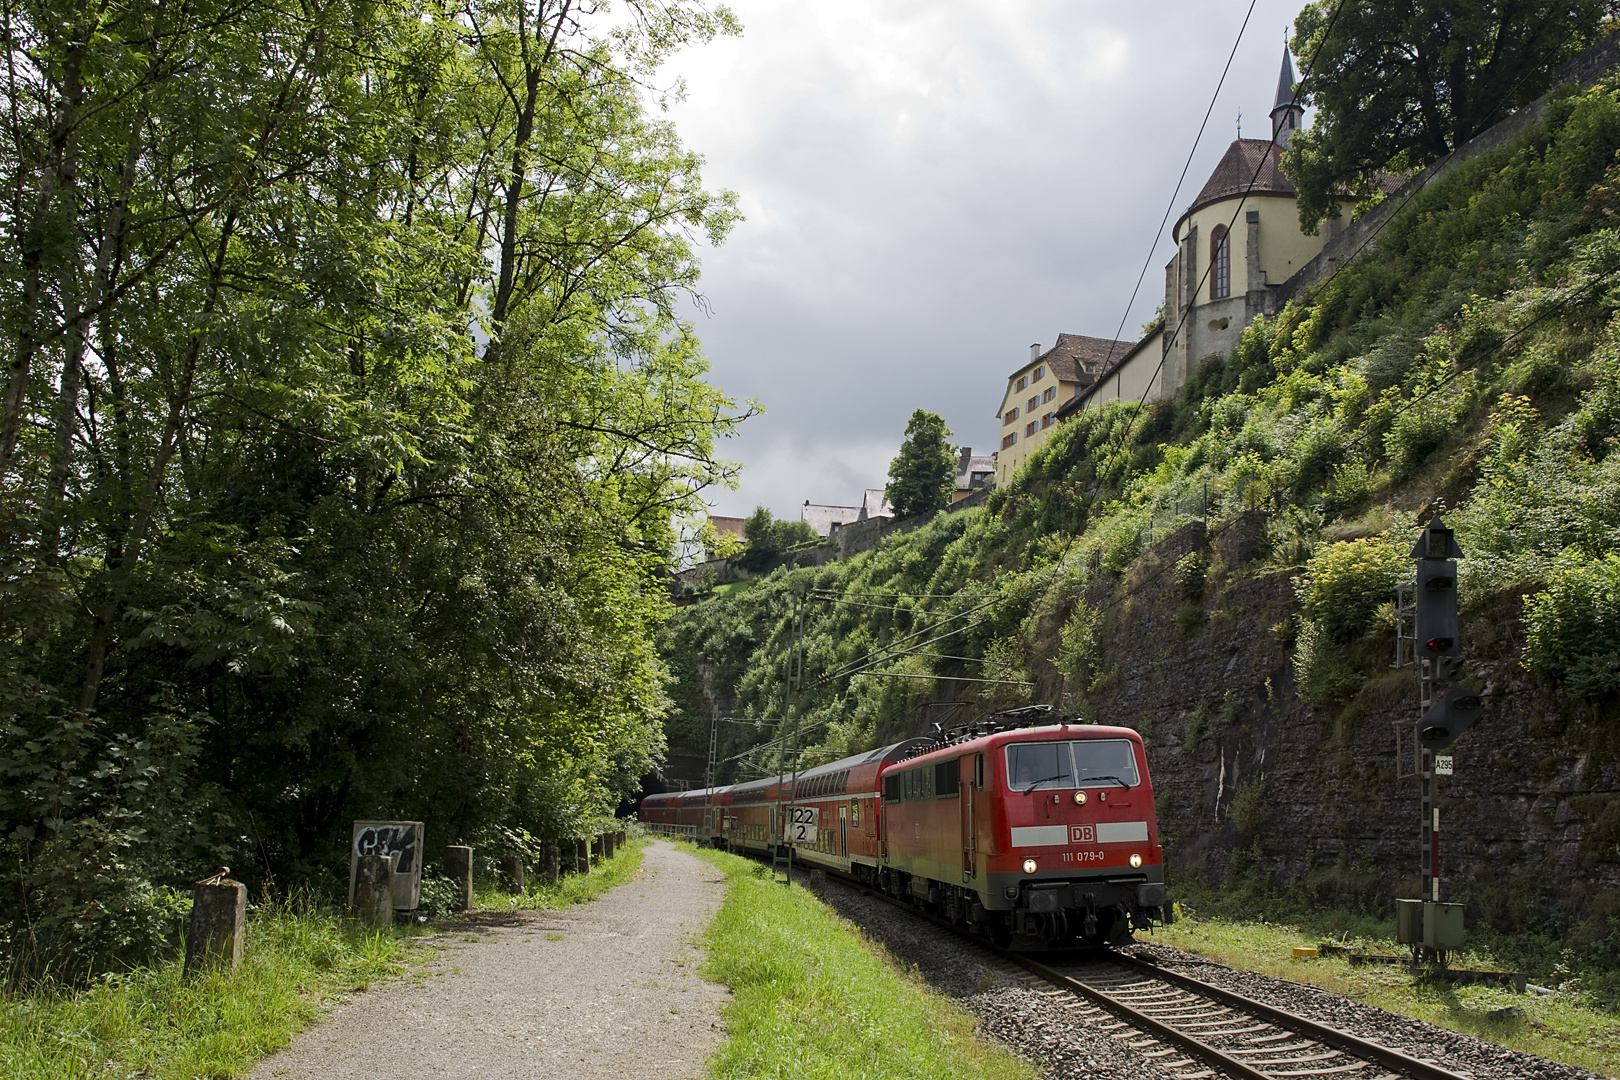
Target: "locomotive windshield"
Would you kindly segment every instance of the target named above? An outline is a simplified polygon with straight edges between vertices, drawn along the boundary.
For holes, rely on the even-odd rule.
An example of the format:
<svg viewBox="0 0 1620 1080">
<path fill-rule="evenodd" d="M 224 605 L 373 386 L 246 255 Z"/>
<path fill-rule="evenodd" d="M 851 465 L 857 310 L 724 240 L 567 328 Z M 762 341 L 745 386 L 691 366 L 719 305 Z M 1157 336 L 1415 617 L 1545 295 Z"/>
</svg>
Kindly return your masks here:
<svg viewBox="0 0 1620 1080">
<path fill-rule="evenodd" d="M 1139 778 L 1131 742 L 1125 739 L 1091 739 L 1057 742 L 1017 742 L 1005 747 L 1009 784 L 1016 791 L 1068 789 L 1095 784 L 1137 786 Z"/>
</svg>

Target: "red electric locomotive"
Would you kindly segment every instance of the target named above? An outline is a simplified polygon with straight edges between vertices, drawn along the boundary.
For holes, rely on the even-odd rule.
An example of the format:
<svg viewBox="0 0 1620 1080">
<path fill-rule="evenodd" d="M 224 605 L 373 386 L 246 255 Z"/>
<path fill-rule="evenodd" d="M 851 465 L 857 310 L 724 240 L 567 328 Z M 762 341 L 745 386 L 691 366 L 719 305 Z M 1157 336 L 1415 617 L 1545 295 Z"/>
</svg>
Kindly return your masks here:
<svg viewBox="0 0 1620 1080">
<path fill-rule="evenodd" d="M 1134 730 L 1052 720 L 1052 709 L 1042 706 L 1001 714 L 969 729 L 905 742 L 800 773 L 796 786 L 770 779 L 705 791 L 649 796 L 641 806 L 641 820 L 675 827 L 692 838 L 765 854 L 778 844 L 791 845 L 797 858 L 924 904 L 955 920 L 1021 948 L 1034 950 L 1124 940 L 1132 930 L 1171 920 L 1150 779 L 1142 740 Z"/>
</svg>

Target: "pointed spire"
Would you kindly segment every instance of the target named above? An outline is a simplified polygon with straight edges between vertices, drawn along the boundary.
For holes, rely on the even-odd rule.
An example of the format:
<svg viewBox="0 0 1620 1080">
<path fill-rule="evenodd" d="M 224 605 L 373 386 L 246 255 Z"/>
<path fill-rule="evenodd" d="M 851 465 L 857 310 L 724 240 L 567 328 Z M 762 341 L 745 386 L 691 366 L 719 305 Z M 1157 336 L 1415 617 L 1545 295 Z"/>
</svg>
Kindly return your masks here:
<svg viewBox="0 0 1620 1080">
<path fill-rule="evenodd" d="M 1274 108 L 1281 107 L 1294 104 L 1294 88 L 1296 80 L 1289 50 L 1285 43 L 1282 56 L 1281 68 Z"/>
<path fill-rule="evenodd" d="M 1285 42 L 1275 104 L 1271 112 L 1274 143 L 1286 149 L 1293 133 L 1301 126 L 1304 110 L 1295 99 L 1295 77 L 1290 53 Z"/>
</svg>

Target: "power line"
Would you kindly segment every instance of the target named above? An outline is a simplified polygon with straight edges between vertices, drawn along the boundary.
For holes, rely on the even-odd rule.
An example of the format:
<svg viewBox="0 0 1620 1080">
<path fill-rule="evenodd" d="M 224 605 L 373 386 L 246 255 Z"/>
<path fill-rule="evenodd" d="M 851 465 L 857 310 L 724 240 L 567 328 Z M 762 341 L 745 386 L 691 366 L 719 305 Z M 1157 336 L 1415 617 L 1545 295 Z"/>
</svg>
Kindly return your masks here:
<svg viewBox="0 0 1620 1080">
<path fill-rule="evenodd" d="M 868 670 L 858 673 L 862 675 L 944 681 L 950 681 L 974 683 L 987 683 L 1007 685 L 1034 686 L 1034 682 L 1023 680 L 1015 680 L 975 678 L 960 676 L 894 672 L 877 672 Z"/>
<path fill-rule="evenodd" d="M 1178 294 L 1177 305 L 1180 310 L 1176 325 L 1153 373 L 1148 379 L 1138 403 L 1137 411 L 1126 424 L 1121 440 L 1122 446 L 1128 447 L 1130 433 L 1155 382 L 1162 372 L 1165 352 L 1177 340 L 1194 306 L 1190 303 L 1183 307 Z M 1294 102 L 1301 100 L 1308 82 L 1315 73 L 1315 65 L 1347 0 L 1339 0 L 1308 65 L 1304 67 L 1302 77 L 1293 90 Z M 1261 156 L 1249 183 L 1240 197 L 1227 226 L 1227 236 L 1231 236 L 1231 230 L 1271 156 L 1271 152 L 1276 146 L 1278 132 L 1275 125 L 1266 150 Z M 1193 291 L 1195 298 L 1203 288 L 1213 267 L 1213 262 L 1209 260 Z"/>
<path fill-rule="evenodd" d="M 1252 0 L 1228 56 L 1217 84 L 1175 187 L 1160 223 L 1153 236 L 1141 271 L 1122 315 L 1115 337 L 1110 343 L 1101 370 L 1106 370 L 1111 360 L 1118 335 L 1122 332 L 1146 274 L 1152 263 L 1157 243 L 1171 214 L 1177 205 L 1177 199 L 1227 76 L 1255 6 L 1256 0 Z"/>
</svg>

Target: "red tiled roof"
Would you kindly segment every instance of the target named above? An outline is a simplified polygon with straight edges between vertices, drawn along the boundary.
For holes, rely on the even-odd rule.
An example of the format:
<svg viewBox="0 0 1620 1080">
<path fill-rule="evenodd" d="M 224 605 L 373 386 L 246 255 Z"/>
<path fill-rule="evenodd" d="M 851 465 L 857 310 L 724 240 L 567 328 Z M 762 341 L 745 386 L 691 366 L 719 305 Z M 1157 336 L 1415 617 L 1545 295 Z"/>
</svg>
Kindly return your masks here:
<svg viewBox="0 0 1620 1080">
<path fill-rule="evenodd" d="M 1269 140 L 1240 139 L 1232 142 L 1199 194 L 1183 217 L 1212 202 L 1247 191 L 1254 193 L 1294 195 L 1297 190 L 1280 168 L 1282 149 Z"/>
<path fill-rule="evenodd" d="M 1135 353 L 1163 331 L 1163 323 L 1156 323 L 1139 341 L 1130 343 L 1120 343 L 1129 346 L 1116 352 L 1108 367 L 1079 387 L 1073 396 L 1060 404 L 1055 415 L 1060 421 L 1077 412 L 1090 395 L 1092 386 L 1108 376 Z"/>
<path fill-rule="evenodd" d="M 1135 342 L 1060 333 L 1056 344 L 1041 354 L 1038 359 L 1021 365 L 1008 378 L 1016 378 L 1018 374 L 1039 363 L 1047 364 L 1057 380 L 1090 385 L 1104 367 L 1112 364 L 1129 351 Z"/>
</svg>

